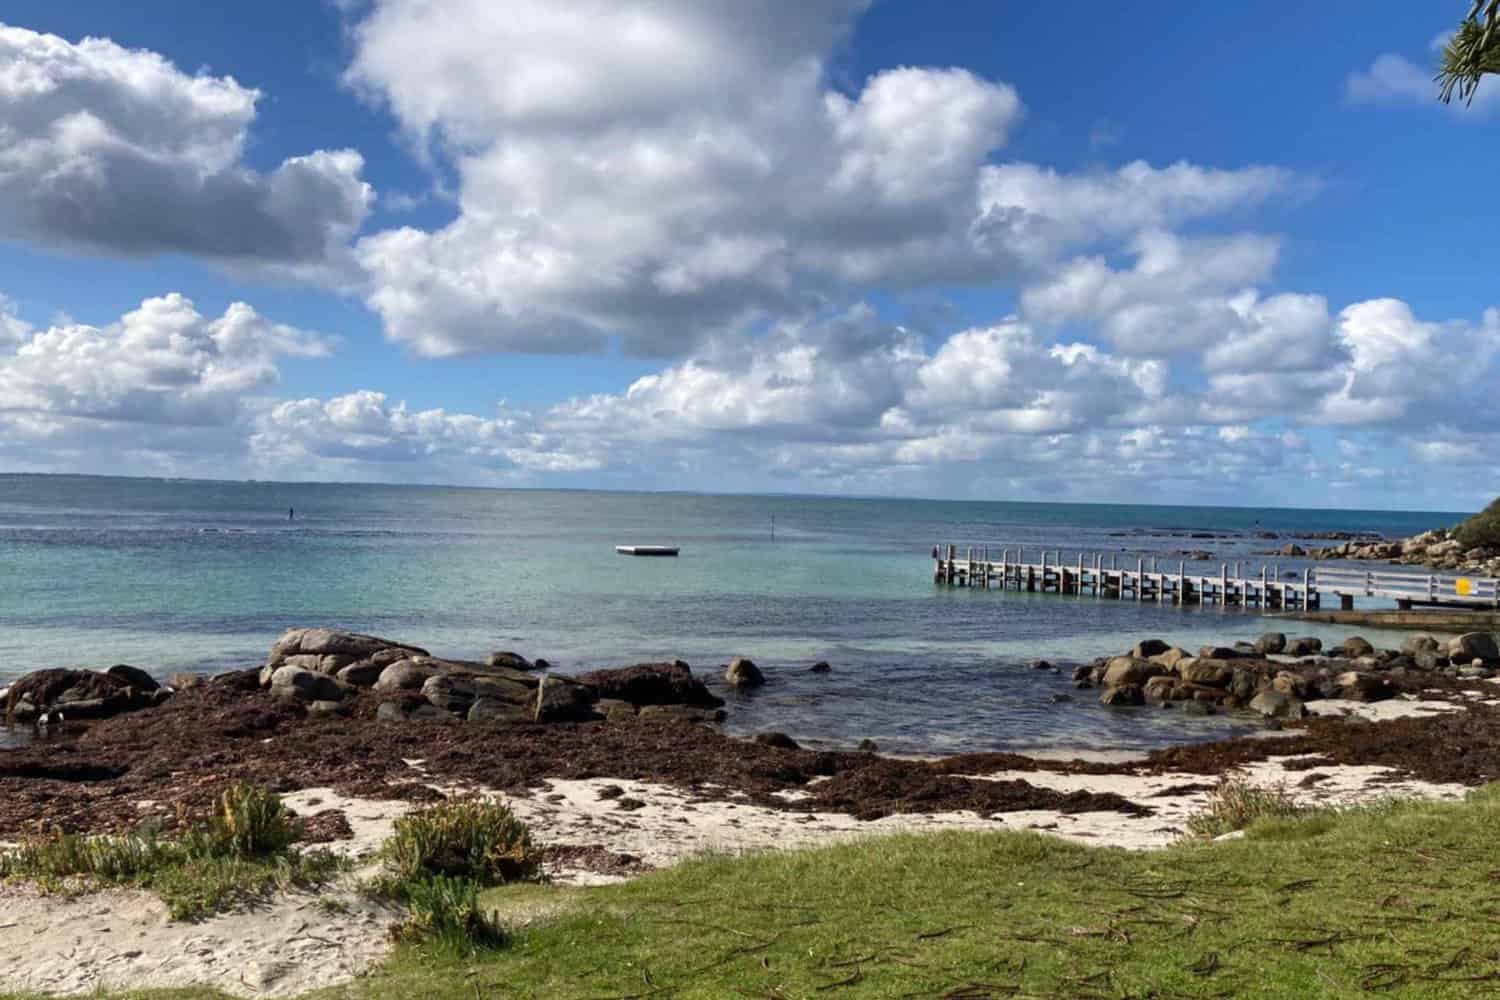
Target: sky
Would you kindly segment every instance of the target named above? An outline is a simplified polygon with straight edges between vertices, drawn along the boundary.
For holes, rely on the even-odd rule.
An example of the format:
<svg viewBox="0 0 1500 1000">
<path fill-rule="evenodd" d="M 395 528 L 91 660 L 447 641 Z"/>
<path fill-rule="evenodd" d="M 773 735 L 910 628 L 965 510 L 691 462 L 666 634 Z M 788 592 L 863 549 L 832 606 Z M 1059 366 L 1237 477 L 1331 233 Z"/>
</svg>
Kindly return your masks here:
<svg viewBox="0 0 1500 1000">
<path fill-rule="evenodd" d="M 268 0 L 255 4 L 8 0 L 0 11 L 0 470 L 223 478 L 1466 510 L 1500 493 L 1500 292 L 1492 253 L 1500 78 L 1485 82 L 1471 107 L 1440 105 L 1431 79 L 1439 46 L 1469 3 L 1352 0 L 1244 5 L 1126 2 L 1077 8 L 970 0 Z"/>
</svg>

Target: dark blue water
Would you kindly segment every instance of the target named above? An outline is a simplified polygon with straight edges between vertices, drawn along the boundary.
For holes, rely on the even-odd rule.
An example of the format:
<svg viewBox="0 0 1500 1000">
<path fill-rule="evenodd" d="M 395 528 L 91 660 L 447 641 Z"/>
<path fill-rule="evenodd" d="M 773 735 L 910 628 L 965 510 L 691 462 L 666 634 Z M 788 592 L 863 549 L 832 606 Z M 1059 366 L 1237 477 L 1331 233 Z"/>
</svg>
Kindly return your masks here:
<svg viewBox="0 0 1500 1000">
<path fill-rule="evenodd" d="M 159 673 L 256 665 L 280 630 L 301 624 L 345 627 L 414 642 L 443 655 L 474 657 L 500 647 L 546 658 L 568 671 L 680 656 L 707 674 L 736 654 L 750 656 L 766 669 L 774 683 L 733 707 L 731 729 L 776 729 L 838 746 L 871 737 L 888 749 L 924 752 L 1055 745 L 1134 750 L 1194 736 L 1213 737 L 1246 720 L 1183 720 L 1173 713 L 1104 710 L 1087 694 L 1056 705 L 1052 696 L 1073 694 L 1066 676 L 1027 669 L 1035 657 L 1071 662 L 1119 650 L 1149 634 L 1190 645 L 1256 635 L 1264 626 L 1253 613 L 990 591 L 952 591 L 932 585 L 930 548 L 939 543 L 1060 549 L 1068 562 L 1080 551 L 1180 560 L 1188 550 L 1207 550 L 1214 573 L 1222 560 L 1272 561 L 1260 554 L 1285 542 L 1255 537 L 1339 530 L 1404 535 L 1457 521 L 1463 514 L 494 490 L 318 484 L 227 483 L 74 477 L 0 476 L 0 679 L 41 667 L 134 663 Z M 633 559 L 612 553 L 622 543 L 679 544 L 679 559 Z M 818 658 L 834 664 L 831 676 L 805 673 Z"/>
</svg>

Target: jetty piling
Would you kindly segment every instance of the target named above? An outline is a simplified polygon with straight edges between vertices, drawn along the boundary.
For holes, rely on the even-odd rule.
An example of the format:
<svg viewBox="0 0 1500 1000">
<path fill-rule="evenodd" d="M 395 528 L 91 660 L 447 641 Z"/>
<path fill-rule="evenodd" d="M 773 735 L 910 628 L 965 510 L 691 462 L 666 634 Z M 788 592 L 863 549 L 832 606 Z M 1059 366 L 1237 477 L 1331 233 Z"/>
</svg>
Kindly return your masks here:
<svg viewBox="0 0 1500 1000">
<path fill-rule="evenodd" d="M 1325 599 L 1337 599 L 1341 610 L 1352 610 L 1355 597 L 1389 598 L 1405 609 L 1417 605 L 1500 609 L 1500 579 L 1360 570 L 1335 567 L 1305 568 L 1300 575 L 1282 574 L 1279 562 L 1255 571 L 1241 561 L 1221 562 L 1218 573 L 1189 575 L 1183 560 L 1174 574 L 1161 567 L 1157 557 L 1138 557 L 1134 568 L 1122 568 L 1116 553 L 1079 554 L 1071 564 L 1061 552 L 1042 550 L 1039 562 L 1026 563 L 1024 547 L 1001 548 L 998 561 L 990 558 L 988 546 L 969 548 L 961 559 L 954 544 L 933 546 L 934 582 L 944 586 L 1025 591 L 1178 604 L 1209 604 L 1267 609 L 1319 609 Z"/>
</svg>

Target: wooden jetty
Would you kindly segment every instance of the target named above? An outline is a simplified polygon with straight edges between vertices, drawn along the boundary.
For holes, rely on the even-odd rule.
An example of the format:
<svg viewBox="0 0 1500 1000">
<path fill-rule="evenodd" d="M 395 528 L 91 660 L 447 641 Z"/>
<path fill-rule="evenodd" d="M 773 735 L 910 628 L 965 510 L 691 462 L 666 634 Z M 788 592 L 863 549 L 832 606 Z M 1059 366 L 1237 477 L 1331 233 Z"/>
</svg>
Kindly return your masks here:
<svg viewBox="0 0 1500 1000">
<path fill-rule="evenodd" d="M 1324 599 L 1336 599 L 1343 610 L 1351 610 L 1356 596 L 1391 598 L 1402 608 L 1423 605 L 1500 609 L 1500 580 L 1483 578 L 1370 571 L 1340 567 L 1308 568 L 1283 575 L 1278 564 L 1261 564 L 1257 573 L 1241 561 L 1220 563 L 1219 573 L 1188 572 L 1186 561 L 1163 567 L 1156 557 L 1121 560 L 1117 554 L 1078 554 L 1070 561 L 1059 552 L 1040 551 L 1040 560 L 1028 562 L 1023 547 L 1000 549 L 999 558 L 992 558 L 988 547 L 969 547 L 962 556 L 954 545 L 933 547 L 934 582 L 948 586 L 1006 589 L 1164 603 L 1312 610 L 1320 608 Z"/>
</svg>

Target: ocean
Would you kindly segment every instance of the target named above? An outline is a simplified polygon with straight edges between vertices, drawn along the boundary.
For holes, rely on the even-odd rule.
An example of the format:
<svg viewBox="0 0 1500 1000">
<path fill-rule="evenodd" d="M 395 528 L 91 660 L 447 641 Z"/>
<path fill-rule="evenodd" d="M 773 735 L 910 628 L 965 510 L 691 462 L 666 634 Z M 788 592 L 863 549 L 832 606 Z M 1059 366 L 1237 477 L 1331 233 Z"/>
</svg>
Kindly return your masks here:
<svg viewBox="0 0 1500 1000">
<path fill-rule="evenodd" d="M 755 659 L 772 680 L 762 691 L 732 698 L 727 726 L 732 732 L 782 731 L 816 746 L 846 747 L 873 738 L 884 751 L 911 753 L 1061 749 L 1136 750 L 1241 731 L 1254 723 L 1241 715 L 1191 718 L 1153 708 L 1107 710 L 1090 691 L 1073 691 L 1068 673 L 1029 669 L 1036 658 L 1066 665 L 1119 651 L 1151 635 L 1189 647 L 1253 637 L 1271 627 L 1254 611 L 1175 607 L 1082 597 L 942 589 L 932 583 L 931 547 L 940 543 L 1061 550 L 1066 561 L 1096 551 L 1179 560 L 1194 549 L 1212 553 L 1204 567 L 1238 559 L 1298 570 L 1302 562 L 1262 554 L 1301 534 L 1342 530 L 1404 535 L 1456 522 L 1462 513 L 1273 509 L 487 489 L 0 475 L 0 683 L 33 669 L 134 663 L 157 674 L 257 666 L 281 630 L 304 625 L 340 627 L 415 643 L 439 655 L 476 659 L 501 648 L 548 659 L 561 673 L 678 657 L 711 677 L 734 655 Z M 680 545 L 679 559 L 618 557 L 612 547 L 628 543 Z M 1283 624 L 1278 630 L 1342 639 L 1347 629 Z M 832 674 L 807 673 L 815 660 L 830 661 Z"/>
</svg>

